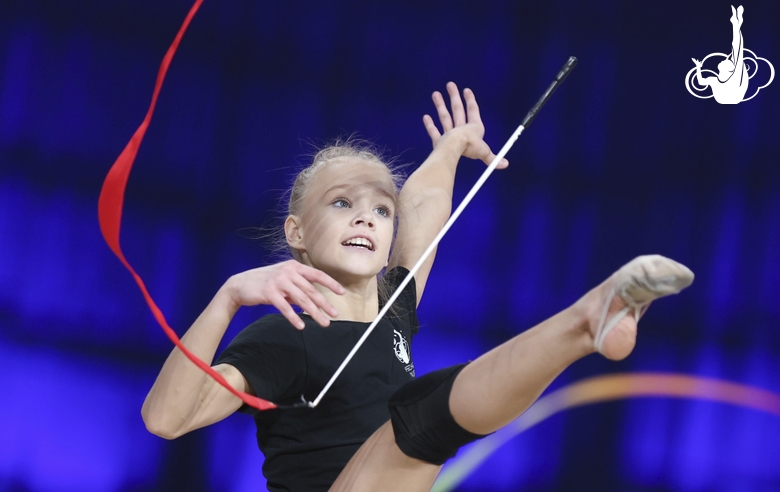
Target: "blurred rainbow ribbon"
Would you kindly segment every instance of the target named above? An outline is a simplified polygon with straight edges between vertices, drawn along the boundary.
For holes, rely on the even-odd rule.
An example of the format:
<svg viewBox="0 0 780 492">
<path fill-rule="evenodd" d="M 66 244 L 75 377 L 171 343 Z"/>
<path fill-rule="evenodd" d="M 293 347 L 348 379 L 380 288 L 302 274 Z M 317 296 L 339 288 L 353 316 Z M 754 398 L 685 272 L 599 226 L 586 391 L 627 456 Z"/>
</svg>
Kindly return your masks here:
<svg viewBox="0 0 780 492">
<path fill-rule="evenodd" d="M 494 434 L 474 444 L 443 471 L 432 488 L 432 492 L 448 492 L 455 488 L 482 463 L 501 446 L 519 434 L 559 412 L 586 405 L 636 397 L 665 397 L 689 399 L 698 399 L 731 404 L 768 413 L 780 417 L 780 395 L 754 387 L 715 379 L 678 374 L 646 373 L 618 374 L 593 377 L 567 385 L 541 398 L 516 420 Z"/>
</svg>

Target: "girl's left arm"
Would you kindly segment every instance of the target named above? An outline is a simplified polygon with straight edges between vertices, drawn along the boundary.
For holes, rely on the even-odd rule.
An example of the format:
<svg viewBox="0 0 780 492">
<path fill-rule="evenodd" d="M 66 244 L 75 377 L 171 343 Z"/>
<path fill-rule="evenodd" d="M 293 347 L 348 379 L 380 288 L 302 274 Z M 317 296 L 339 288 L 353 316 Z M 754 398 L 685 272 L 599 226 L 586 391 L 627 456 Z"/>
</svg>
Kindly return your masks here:
<svg viewBox="0 0 780 492">
<path fill-rule="evenodd" d="M 431 243 L 448 219 L 452 209 L 452 199 L 455 175 L 458 162 L 461 156 L 481 160 L 489 165 L 495 156 L 483 139 L 485 131 L 474 94 L 469 88 L 464 90 L 465 109 L 456 85 L 451 81 L 447 86 L 452 113 L 448 110 L 442 94 L 434 92 L 432 97 L 443 130 L 442 134 L 428 114 L 423 117 L 423 122 L 435 148 L 419 168 L 408 178 L 401 191 L 398 202 L 399 223 L 395 243 L 388 267 L 401 266 L 411 269 Z M 435 249 L 415 275 L 418 306 L 434 260 Z M 509 165 L 505 158 L 497 167 L 501 170 Z"/>
</svg>

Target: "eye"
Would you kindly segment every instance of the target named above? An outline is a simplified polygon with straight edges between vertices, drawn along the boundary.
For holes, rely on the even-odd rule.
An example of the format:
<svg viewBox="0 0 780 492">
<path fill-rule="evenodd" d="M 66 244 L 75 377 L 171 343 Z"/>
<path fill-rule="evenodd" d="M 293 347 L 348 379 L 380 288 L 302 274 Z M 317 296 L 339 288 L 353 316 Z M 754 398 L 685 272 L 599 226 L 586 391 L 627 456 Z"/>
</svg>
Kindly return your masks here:
<svg viewBox="0 0 780 492">
<path fill-rule="evenodd" d="M 343 198 L 339 198 L 335 200 L 332 204 L 338 208 L 348 208 L 351 206 L 350 205 L 349 201 Z"/>
<path fill-rule="evenodd" d="M 375 209 L 375 210 L 378 214 L 384 217 L 390 217 L 392 214 L 391 209 L 390 211 L 389 207 L 384 206 L 380 206 Z"/>
</svg>

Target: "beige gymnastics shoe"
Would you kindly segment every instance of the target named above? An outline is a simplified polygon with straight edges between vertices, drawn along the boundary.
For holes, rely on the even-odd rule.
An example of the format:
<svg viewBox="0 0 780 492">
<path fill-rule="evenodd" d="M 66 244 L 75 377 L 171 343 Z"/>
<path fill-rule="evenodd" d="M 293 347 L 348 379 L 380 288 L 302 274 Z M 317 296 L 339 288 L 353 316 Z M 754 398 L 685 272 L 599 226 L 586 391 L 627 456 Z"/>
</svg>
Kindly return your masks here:
<svg viewBox="0 0 780 492">
<path fill-rule="evenodd" d="M 634 319 L 638 322 L 644 311 L 653 300 L 669 295 L 678 293 L 692 283 L 694 279 L 694 273 L 685 266 L 668 258 L 658 255 L 639 256 L 622 267 L 611 277 L 612 285 L 609 293 L 605 301 L 598 327 L 594 339 L 595 348 L 604 355 L 604 343 L 607 337 L 623 318 L 633 310 Z M 608 318 L 609 310 L 616 296 L 626 303 L 617 313 Z"/>
</svg>

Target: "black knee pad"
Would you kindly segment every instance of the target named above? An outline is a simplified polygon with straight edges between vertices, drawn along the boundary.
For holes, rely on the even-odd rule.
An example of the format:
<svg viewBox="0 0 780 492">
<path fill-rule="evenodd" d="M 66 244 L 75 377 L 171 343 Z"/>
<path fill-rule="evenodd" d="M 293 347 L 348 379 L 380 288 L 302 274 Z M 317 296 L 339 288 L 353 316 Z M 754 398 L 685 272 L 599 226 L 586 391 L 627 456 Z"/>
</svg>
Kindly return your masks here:
<svg viewBox="0 0 780 492">
<path fill-rule="evenodd" d="M 460 447 L 486 436 L 472 433 L 462 428 L 454 419 L 449 407 L 449 398 L 454 380 L 466 364 L 461 364 L 432 372 L 407 383 L 394 393 L 388 404 L 397 445 L 406 455 L 440 466 L 448 459 L 454 456 Z"/>
</svg>

